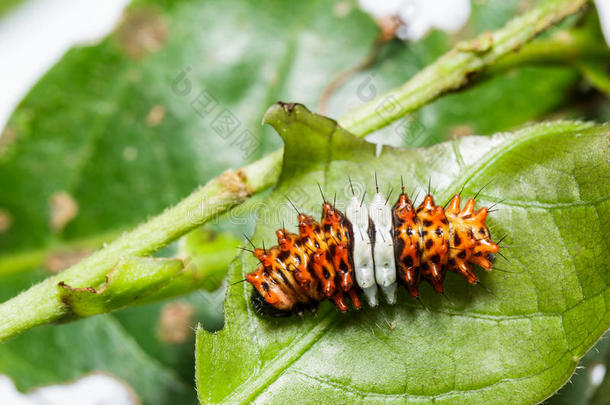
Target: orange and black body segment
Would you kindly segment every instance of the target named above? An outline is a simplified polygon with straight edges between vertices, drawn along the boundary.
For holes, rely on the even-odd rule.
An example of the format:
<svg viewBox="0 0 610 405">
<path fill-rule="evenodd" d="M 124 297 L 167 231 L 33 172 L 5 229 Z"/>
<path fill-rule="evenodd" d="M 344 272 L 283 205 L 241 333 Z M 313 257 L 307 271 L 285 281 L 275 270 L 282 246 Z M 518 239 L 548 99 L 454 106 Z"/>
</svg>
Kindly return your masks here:
<svg viewBox="0 0 610 405">
<path fill-rule="evenodd" d="M 418 298 L 418 286 L 420 279 L 419 266 L 420 268 L 420 244 L 421 236 L 419 219 L 411 202 L 403 190 L 392 209 L 393 219 L 393 237 L 395 258 L 398 274 L 398 279 L 403 281 L 414 298 Z"/>
<path fill-rule="evenodd" d="M 416 212 L 420 223 L 421 236 L 420 243 L 422 247 L 421 251 L 420 266 L 421 276 L 429 282 L 438 293 L 443 293 L 443 285 L 448 257 L 449 245 L 448 241 L 449 233 L 449 222 L 446 217 L 442 206 L 436 206 L 432 195 L 427 195 L 421 205 L 417 208 Z"/>
</svg>

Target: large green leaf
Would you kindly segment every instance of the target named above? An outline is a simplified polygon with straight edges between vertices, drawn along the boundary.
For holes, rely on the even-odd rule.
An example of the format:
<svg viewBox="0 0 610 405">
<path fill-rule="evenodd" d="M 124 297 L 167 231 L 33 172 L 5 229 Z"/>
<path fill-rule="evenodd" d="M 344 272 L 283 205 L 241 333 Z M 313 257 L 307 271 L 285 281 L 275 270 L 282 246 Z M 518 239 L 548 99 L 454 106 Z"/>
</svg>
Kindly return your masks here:
<svg viewBox="0 0 610 405">
<path fill-rule="evenodd" d="M 311 113 L 302 106 L 276 105 L 266 114 L 266 121 L 275 127 L 285 141 L 284 165 L 280 182 L 260 212 L 254 242 L 273 239 L 273 231 L 283 223 L 294 223 L 294 212 L 288 211 L 284 195 L 299 190 L 304 196 L 299 208 L 306 212 L 319 213 L 316 181 L 329 193 L 337 191 L 339 206 L 345 206 L 347 174 L 358 187 L 374 194 L 374 171 L 383 183 L 383 191 L 398 185 L 403 174 L 407 190 L 424 189 L 430 178 L 437 201 L 442 204 L 463 187 L 463 194 L 470 197 L 488 183 L 478 197 L 479 204 L 498 204 L 488 221 L 495 240 L 507 235 L 503 252 L 510 262 L 497 259 L 498 270 L 479 275 L 485 288 L 470 288 L 462 278 L 450 273 L 446 281 L 447 300 L 433 293 L 432 288 L 422 287 L 422 300 L 429 312 L 402 291 L 397 305 L 365 309 L 343 315 L 326 302 L 317 315 L 279 320 L 256 316 L 249 303 L 250 286 L 243 282 L 229 288 L 226 304 L 226 326 L 217 334 L 198 331 L 197 356 L 198 395 L 201 402 L 283 402 L 296 399 L 306 403 L 358 401 L 369 403 L 532 403 L 550 396 L 570 377 L 578 361 L 610 325 L 610 315 L 606 303 L 609 264 L 610 170 L 607 133 L 610 127 L 574 122 L 548 123 L 490 137 L 468 137 L 424 149 L 402 150 L 387 148 L 376 158 L 375 146 L 350 135 L 329 120 Z M 237 281 L 256 266 L 256 259 L 243 255 L 230 272 L 230 281 Z"/>
</svg>

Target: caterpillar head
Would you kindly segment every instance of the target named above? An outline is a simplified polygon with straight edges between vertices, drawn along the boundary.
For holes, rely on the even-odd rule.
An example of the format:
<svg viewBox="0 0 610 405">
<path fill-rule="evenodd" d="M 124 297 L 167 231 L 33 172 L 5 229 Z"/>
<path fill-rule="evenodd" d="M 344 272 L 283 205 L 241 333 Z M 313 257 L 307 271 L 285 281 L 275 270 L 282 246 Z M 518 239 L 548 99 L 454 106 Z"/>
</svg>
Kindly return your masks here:
<svg viewBox="0 0 610 405">
<path fill-rule="evenodd" d="M 255 293 L 269 305 L 278 310 L 290 310 L 294 304 L 293 300 L 284 293 L 279 285 L 273 281 L 265 267 L 261 264 L 256 270 L 246 275 L 246 279 L 254 288 L 253 297 Z"/>
<path fill-rule="evenodd" d="M 287 317 L 292 315 L 292 311 L 279 309 L 270 303 L 261 295 L 257 289 L 254 289 L 252 292 L 251 299 L 252 305 L 256 312 L 263 316 L 280 317 Z"/>
</svg>

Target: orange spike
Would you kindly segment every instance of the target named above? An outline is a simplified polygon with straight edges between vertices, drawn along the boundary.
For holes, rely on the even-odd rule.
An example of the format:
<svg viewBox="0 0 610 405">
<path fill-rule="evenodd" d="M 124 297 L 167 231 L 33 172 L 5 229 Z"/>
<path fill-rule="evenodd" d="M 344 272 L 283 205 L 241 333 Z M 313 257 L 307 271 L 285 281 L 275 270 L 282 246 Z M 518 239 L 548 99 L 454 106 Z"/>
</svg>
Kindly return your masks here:
<svg viewBox="0 0 610 405">
<path fill-rule="evenodd" d="M 445 219 L 445 214 L 444 210 L 442 206 L 437 206 L 433 209 L 432 214 L 434 216 L 438 216 L 441 221 L 444 217 Z"/>
<path fill-rule="evenodd" d="M 433 209 L 435 205 L 433 197 L 431 195 L 427 195 L 422 203 L 418 209 L 419 209 L 423 208 L 427 210 L 431 210 Z"/>
<path fill-rule="evenodd" d="M 268 282 L 262 273 L 260 266 L 257 271 L 246 274 L 246 280 L 254 286 L 259 293 L 269 304 L 274 305 L 278 304 L 280 300 L 279 288 L 273 286 L 276 286 Z"/>
<path fill-rule="evenodd" d="M 270 249 L 264 249 L 258 248 L 254 250 L 253 255 L 266 267 L 271 267 L 273 263 L 273 259 Z"/>
<path fill-rule="evenodd" d="M 412 204 L 406 193 L 402 192 L 399 196 L 397 203 L 398 204 L 402 207 L 407 206 L 405 205 L 410 205 Z"/>
<path fill-rule="evenodd" d="M 259 271 L 254 271 L 256 272 L 247 273 L 245 279 L 250 283 L 254 285 L 256 283 L 260 282 L 261 278 L 262 280 L 262 276 Z"/>
<path fill-rule="evenodd" d="M 447 212 L 455 215 L 459 214 L 461 207 L 460 209 L 461 203 L 461 197 L 459 194 L 455 194 L 448 205 Z"/>
<path fill-rule="evenodd" d="M 277 304 L 280 300 L 280 297 L 277 291 L 269 290 L 264 298 L 269 304 L 273 305 Z"/>
<path fill-rule="evenodd" d="M 337 245 L 335 251 L 333 258 L 333 264 L 334 268 L 338 270 L 341 281 L 340 285 L 343 291 L 347 291 L 351 289 L 353 285 L 353 281 L 352 272 L 349 271 L 350 266 L 349 257 L 349 251 L 347 246 L 343 245 Z M 342 271 L 341 263 L 345 263 L 349 270 L 345 271 Z"/>
<path fill-rule="evenodd" d="M 488 208 L 486 207 L 484 207 L 479 210 L 476 213 L 473 219 L 474 220 L 479 222 L 484 223 L 488 215 Z"/>
<path fill-rule="evenodd" d="M 406 269 L 408 268 L 405 268 L 404 273 L 404 278 L 406 283 L 410 286 L 415 284 L 416 280 L 416 270 L 412 268 Z"/>
<path fill-rule="evenodd" d="M 464 208 L 460 213 L 461 218 L 462 217 L 467 216 L 472 216 L 474 212 L 475 206 L 476 203 L 474 199 L 470 198 L 467 202 Z"/>
<path fill-rule="evenodd" d="M 487 254 L 491 254 L 496 253 L 499 251 L 499 247 L 496 243 L 492 242 L 487 239 L 481 239 L 478 244 L 475 248 L 475 253 L 482 252 L 480 253 Z"/>
<path fill-rule="evenodd" d="M 432 285 L 436 293 L 437 292 L 439 294 L 443 294 L 444 290 L 442 283 L 442 281 L 434 279 L 430 280 L 430 282 Z"/>
<path fill-rule="evenodd" d="M 277 229 L 276 233 L 278 245 L 283 252 L 290 251 L 293 247 L 295 243 L 296 239 L 294 234 L 290 234 L 283 229 Z"/>
</svg>

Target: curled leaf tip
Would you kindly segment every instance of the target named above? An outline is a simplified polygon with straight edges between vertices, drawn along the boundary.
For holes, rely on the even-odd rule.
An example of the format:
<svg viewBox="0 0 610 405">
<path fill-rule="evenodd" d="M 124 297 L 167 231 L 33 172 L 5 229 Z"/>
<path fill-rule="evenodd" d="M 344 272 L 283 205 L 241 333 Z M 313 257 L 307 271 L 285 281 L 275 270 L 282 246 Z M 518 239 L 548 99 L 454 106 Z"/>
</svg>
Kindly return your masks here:
<svg viewBox="0 0 610 405">
<path fill-rule="evenodd" d="M 279 101 L 269 107 L 263 117 L 262 124 L 269 124 L 275 127 L 275 124 L 281 121 L 299 110 L 303 110 L 308 113 L 312 113 L 303 105 L 298 103 L 290 103 Z"/>
</svg>

